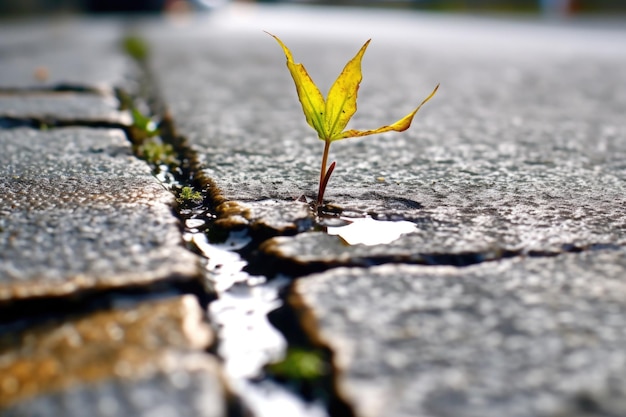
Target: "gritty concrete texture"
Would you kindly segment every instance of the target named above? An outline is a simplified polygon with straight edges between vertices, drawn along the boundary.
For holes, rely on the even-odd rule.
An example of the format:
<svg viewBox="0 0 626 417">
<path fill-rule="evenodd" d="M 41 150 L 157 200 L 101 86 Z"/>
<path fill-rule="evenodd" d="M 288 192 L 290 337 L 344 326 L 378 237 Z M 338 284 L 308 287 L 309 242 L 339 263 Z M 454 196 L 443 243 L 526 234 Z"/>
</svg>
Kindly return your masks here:
<svg viewBox="0 0 626 417">
<path fill-rule="evenodd" d="M 21 91 L 27 89 L 44 89 L 65 88 L 94 90 L 113 95 L 115 86 L 129 91 L 136 91 L 138 85 L 133 81 L 137 75 L 137 70 L 133 62 L 125 53 L 120 45 L 125 32 L 123 23 L 112 20 L 47 19 L 35 22 L 3 22 L 0 33 L 0 91 Z"/>
<path fill-rule="evenodd" d="M 314 22 L 342 17 L 342 12 L 325 13 L 312 11 L 306 20 L 297 20 L 298 12 L 289 8 L 249 8 L 246 14 L 224 13 L 172 33 L 145 30 L 154 45 L 153 67 L 179 133 L 187 137 L 202 155 L 203 172 L 214 180 L 227 200 L 298 199 L 302 194 L 315 197 L 323 144 L 305 122 L 281 49 L 261 28 L 278 34 L 325 92 L 342 67 L 368 37 L 374 38 L 363 60 L 363 80 L 359 93 L 358 110 L 351 126 L 368 129 L 397 120 L 423 99 L 438 82 L 442 85 L 436 96 L 419 111 L 409 131 L 333 142 L 330 159 L 338 162 L 325 198 L 336 209 L 352 215 L 369 214 L 377 218 L 411 220 L 427 229 L 418 240 L 435 242 L 430 251 L 440 251 L 460 240 L 470 252 L 489 248 L 528 251 L 558 251 L 563 247 L 626 242 L 626 140 L 626 94 L 614 86 L 623 84 L 624 55 L 619 53 L 616 39 L 626 40 L 626 31 L 573 24 L 502 22 L 485 19 L 468 20 L 410 13 L 351 11 L 342 28 L 320 36 Z M 290 16 L 301 25 L 287 25 Z M 207 43 L 199 39 L 224 39 Z"/>
<path fill-rule="evenodd" d="M 97 417 L 126 416 L 148 417 L 159 416 L 198 417 L 227 417 L 224 390 L 216 376 L 216 362 L 209 357 L 196 355 L 183 358 L 173 356 L 169 360 L 171 364 L 170 373 L 155 372 L 149 376 L 136 381 L 107 381 L 91 385 L 79 386 L 66 392 L 45 395 L 28 402 L 21 403 L 4 411 L 2 416 L 11 417 L 37 416 L 46 417 L 55 417 L 61 415 L 71 417 L 81 417 L 87 415 Z"/>
<path fill-rule="evenodd" d="M 228 273 L 250 260 L 245 273 L 262 275 L 250 290 L 263 294 L 263 277 L 273 270 L 306 276 L 285 290 L 308 333 L 331 346 L 342 393 L 361 417 L 510 417 L 625 415 L 624 246 L 626 239 L 626 140 L 624 79 L 626 30 L 579 21 L 523 21 L 393 11 L 247 4 L 185 19 L 142 21 L 131 27 L 124 22 L 76 20 L 2 25 L 0 32 L 0 95 L 17 113 L 45 117 L 53 99 L 61 102 L 68 90 L 73 93 L 53 114 L 95 110 L 101 120 L 118 107 L 110 100 L 118 89 L 136 93 L 139 80 L 148 81 L 169 113 L 162 115 L 199 155 L 187 154 L 193 180 L 205 180 L 217 209 L 215 225 L 244 229 L 226 243 L 241 250 L 224 269 Z M 3 323 L 2 336 L 19 327 L 24 338 L 8 339 L 0 365 L 6 367 L 0 389 L 11 390 L 10 415 L 80 415 L 89 406 L 95 415 L 223 415 L 225 398 L 205 342 L 189 346 L 173 311 L 144 313 L 159 321 L 139 320 L 136 327 L 117 314 L 118 308 L 96 310 L 102 298 L 116 299 L 118 288 L 132 286 L 131 309 L 140 308 L 141 298 L 170 291 L 175 279 L 199 280 L 203 274 L 199 258 L 182 247 L 181 226 L 172 213 L 173 197 L 150 173 L 146 163 L 136 160 L 121 130 L 95 128 L 90 121 L 78 121 L 92 127 L 42 130 L 0 129 L 0 305 L 20 322 Z M 338 163 L 326 193 L 325 218 L 302 203 L 315 197 L 323 144 L 306 123 L 280 47 L 263 29 L 281 37 L 325 93 L 344 65 L 368 38 L 373 38 L 364 59 L 358 111 L 349 128 L 368 129 L 393 122 L 408 113 L 440 82 L 442 86 L 406 132 L 333 142 L 330 158 Z M 381 220 L 409 220 L 416 229 L 388 245 L 347 246 L 337 237 L 324 234 L 324 228 L 366 215 Z M 149 72 L 140 77 L 118 43 L 133 28 L 150 43 Z M 71 318 L 50 310 L 52 323 L 42 325 L 24 308 L 43 301 L 55 307 L 75 299 Z M 70 108 L 95 91 L 104 98 L 90 108 Z M 445 266 L 408 265 L 404 263 L 449 263 Z M 299 339 L 301 329 L 294 328 L 286 337 Z M 272 238 L 259 247 L 260 241 L 278 234 L 300 236 Z M 122 338 L 113 323 L 128 329 Z M 346 269 L 344 265 L 372 267 Z"/>
<path fill-rule="evenodd" d="M 151 174 L 147 165 L 132 156 L 129 143 L 120 130 L 68 128 L 45 131 L 18 129 L 0 131 L 0 164 L 2 172 L 0 186 L 0 300 L 14 300 L 36 296 L 67 295 L 78 291 L 119 287 L 170 279 L 197 279 L 201 274 L 198 258 L 183 248 L 179 225 L 172 213 L 173 197 Z"/>
<path fill-rule="evenodd" d="M 345 216 L 412 221 L 417 230 L 388 245 L 346 246 L 339 238 L 319 232 L 270 239 L 257 250 L 253 270 L 302 276 L 316 270 L 330 271 L 296 280 L 294 306 L 305 305 L 316 321 L 303 312 L 305 328 L 333 348 L 343 394 L 361 417 L 552 417 L 626 414 L 624 303 L 624 244 L 626 240 L 626 92 L 615 86 L 624 85 L 624 28 L 595 26 L 586 22 L 523 21 L 374 10 L 240 6 L 190 21 L 186 26 L 144 26 L 143 33 L 153 46 L 152 69 L 177 130 L 199 152 L 202 171 L 221 191 L 221 197 L 235 205 L 271 199 L 289 202 L 316 196 L 323 145 L 305 121 L 280 47 L 262 29 L 280 36 L 325 94 L 343 67 L 369 37 L 373 39 L 364 57 L 357 112 L 348 128 L 369 129 L 394 122 L 409 112 L 440 82 L 438 94 L 420 111 L 408 131 L 334 142 L 329 156 L 337 165 L 326 192 L 327 211 Z M 461 268 L 394 265 L 398 262 L 477 265 Z M 371 268 L 338 269 L 343 264 Z"/>
<path fill-rule="evenodd" d="M 25 121 L 54 124 L 66 124 L 81 125 L 90 124 L 94 125 L 101 124 L 127 126 L 133 123 L 129 113 L 118 111 L 120 104 L 118 100 L 112 97 L 105 97 L 93 94 L 57 93 L 31 93 L 29 94 L 0 94 L 0 126 L 3 118 L 9 118 L 16 121 Z"/>
<path fill-rule="evenodd" d="M 297 304 L 304 305 L 304 320 L 308 328 L 335 350 L 335 364 L 340 368 L 340 390 L 355 405 L 358 417 L 444 417 L 463 416 L 500 417 L 622 415 L 626 414 L 626 356 L 623 351 L 626 335 L 624 325 L 626 286 L 626 252 L 622 250 L 561 255 L 555 258 L 519 258 L 461 268 L 388 265 L 370 268 L 340 268 L 298 280 L 295 285 Z"/>
<path fill-rule="evenodd" d="M 222 383 L 217 364 L 211 357 L 201 352 L 212 342 L 212 330 L 203 320 L 203 313 L 195 298 L 187 295 L 129 306 L 120 305 L 109 310 L 87 314 L 82 317 L 26 330 L 20 333 L 4 334 L 0 340 L 0 413 L 4 416 L 55 416 L 59 415 L 78 416 L 87 414 L 99 416 L 128 415 L 148 416 L 158 412 L 160 416 L 167 410 L 181 416 L 225 416 L 226 390 Z"/>
</svg>

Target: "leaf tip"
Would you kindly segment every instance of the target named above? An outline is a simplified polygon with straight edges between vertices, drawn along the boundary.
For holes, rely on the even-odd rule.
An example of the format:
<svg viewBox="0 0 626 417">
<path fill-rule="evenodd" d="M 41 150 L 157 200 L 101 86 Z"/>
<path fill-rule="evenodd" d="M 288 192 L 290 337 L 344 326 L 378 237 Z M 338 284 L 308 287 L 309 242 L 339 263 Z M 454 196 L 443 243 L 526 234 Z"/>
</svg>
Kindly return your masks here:
<svg viewBox="0 0 626 417">
<path fill-rule="evenodd" d="M 360 55 L 362 56 L 369 45 L 371 41 L 371 38 L 367 40 L 361 48 L 358 54 L 356 55 Z"/>
<path fill-rule="evenodd" d="M 271 36 L 278 42 L 282 49 L 286 57 L 288 63 L 293 63 L 293 57 L 291 52 L 287 46 L 282 42 L 280 38 L 279 38 L 275 35 L 269 32 L 265 31 L 264 32 Z"/>
<path fill-rule="evenodd" d="M 273 34 L 266 30 L 262 30 L 263 32 L 275 38 L 276 38 L 276 35 Z"/>
</svg>

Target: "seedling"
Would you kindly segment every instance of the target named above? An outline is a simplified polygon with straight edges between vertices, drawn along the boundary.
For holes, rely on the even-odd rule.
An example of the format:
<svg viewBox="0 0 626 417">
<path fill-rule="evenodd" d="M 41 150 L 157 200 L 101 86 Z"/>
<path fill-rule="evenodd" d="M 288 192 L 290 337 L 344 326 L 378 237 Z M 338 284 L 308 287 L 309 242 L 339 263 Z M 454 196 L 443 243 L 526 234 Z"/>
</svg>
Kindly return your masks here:
<svg viewBox="0 0 626 417">
<path fill-rule="evenodd" d="M 170 167 L 177 165 L 178 161 L 176 154 L 172 145 L 167 143 L 163 143 L 159 138 L 152 138 L 147 140 L 137 147 L 137 153 L 141 158 L 145 160 L 154 167 L 157 168 L 163 165 Z"/>
<path fill-rule="evenodd" d="M 371 40 L 365 43 L 358 52 L 346 65 L 343 70 L 329 90 L 325 100 L 322 95 L 302 64 L 294 63 L 291 51 L 287 47 L 278 37 L 267 32 L 271 36 L 275 38 L 283 50 L 287 59 L 287 66 L 295 83 L 298 96 L 307 122 L 317 133 L 319 138 L 325 142 L 320 173 L 320 177 L 317 201 L 318 206 L 322 205 L 326 186 L 335 167 L 334 161 L 327 170 L 327 166 L 330 144 L 334 141 L 347 138 L 365 136 L 390 131 L 400 132 L 409 128 L 414 116 L 425 103 L 433 97 L 439 86 L 438 84 L 427 98 L 422 101 L 413 111 L 401 119 L 390 125 L 386 125 L 372 130 L 344 130 L 357 108 L 356 104 L 358 88 L 362 79 L 361 66 L 362 57 Z"/>
<path fill-rule="evenodd" d="M 181 204 L 196 203 L 200 203 L 203 199 L 202 194 L 198 191 L 194 191 L 193 187 L 184 186 L 180 191 L 177 201 Z"/>
<path fill-rule="evenodd" d="M 131 127 L 133 131 L 132 135 L 135 142 L 140 143 L 146 139 L 157 136 L 161 133 L 160 132 L 156 123 L 149 117 L 144 115 L 136 108 L 132 108 L 131 113 L 133 119 L 133 123 Z"/>
</svg>

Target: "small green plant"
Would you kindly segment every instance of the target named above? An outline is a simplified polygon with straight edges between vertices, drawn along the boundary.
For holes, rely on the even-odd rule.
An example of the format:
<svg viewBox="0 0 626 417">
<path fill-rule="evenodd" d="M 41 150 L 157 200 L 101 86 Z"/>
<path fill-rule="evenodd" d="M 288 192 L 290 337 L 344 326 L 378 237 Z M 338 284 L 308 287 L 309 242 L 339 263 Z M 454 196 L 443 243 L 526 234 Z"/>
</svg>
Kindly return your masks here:
<svg viewBox="0 0 626 417">
<path fill-rule="evenodd" d="M 145 160 L 154 167 L 158 167 L 161 165 L 174 166 L 178 164 L 178 160 L 172 144 L 164 143 L 158 138 L 152 138 L 147 140 L 137 147 L 137 153 L 139 157 Z"/>
<path fill-rule="evenodd" d="M 130 35 L 125 37 L 122 41 L 122 46 L 125 52 L 134 59 L 138 61 L 144 61 L 148 58 L 149 49 L 147 43 L 141 38 L 134 35 Z"/>
<path fill-rule="evenodd" d="M 198 203 L 202 202 L 203 198 L 202 194 L 198 191 L 196 191 L 191 187 L 186 186 L 182 187 L 176 200 L 181 204 Z"/>
<path fill-rule="evenodd" d="M 392 124 L 383 126 L 372 130 L 344 130 L 356 110 L 357 93 L 362 79 L 361 66 L 362 57 L 369 44 L 370 39 L 364 44 L 354 58 L 349 61 L 330 89 L 325 100 L 302 64 L 294 63 L 291 51 L 287 47 L 278 37 L 266 32 L 276 40 L 283 50 L 287 59 L 287 66 L 295 83 L 298 96 L 307 122 L 318 134 L 319 139 L 323 140 L 325 144 L 320 173 L 319 187 L 317 201 L 318 206 L 322 205 L 326 187 L 335 166 L 334 161 L 327 170 L 328 157 L 330 144 L 334 141 L 352 137 L 365 136 L 390 131 L 396 131 L 400 132 L 408 129 L 415 115 L 423 105 L 434 96 L 439 86 L 438 84 L 427 98 L 409 114 Z"/>
<path fill-rule="evenodd" d="M 158 136 L 160 132 L 155 121 L 141 113 L 137 108 L 132 108 L 131 113 L 133 121 L 132 128 L 132 134 L 134 141 L 141 142 L 148 138 Z"/>
</svg>

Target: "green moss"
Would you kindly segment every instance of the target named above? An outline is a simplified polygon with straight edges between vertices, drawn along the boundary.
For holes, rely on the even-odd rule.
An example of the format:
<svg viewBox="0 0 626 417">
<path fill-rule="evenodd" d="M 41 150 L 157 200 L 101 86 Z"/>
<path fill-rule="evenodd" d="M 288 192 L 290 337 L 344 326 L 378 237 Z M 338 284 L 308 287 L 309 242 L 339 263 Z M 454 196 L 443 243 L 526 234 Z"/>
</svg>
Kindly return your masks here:
<svg viewBox="0 0 626 417">
<path fill-rule="evenodd" d="M 159 135 L 160 133 L 156 123 L 149 117 L 141 113 L 137 108 L 133 108 L 131 112 L 133 120 L 132 131 L 133 142 L 141 142 L 148 138 L 154 137 Z"/>
<path fill-rule="evenodd" d="M 266 370 L 271 374 L 278 377 L 294 380 L 309 380 L 321 378 L 326 375 L 328 371 L 322 353 L 316 350 L 310 351 L 297 348 L 289 348 L 284 359 L 281 361 L 267 366 Z"/>
<path fill-rule="evenodd" d="M 198 191 L 195 191 L 192 187 L 184 186 L 180 191 L 177 200 L 180 204 L 191 203 L 189 202 L 198 203 L 202 202 L 203 198 L 202 194 Z"/>
<path fill-rule="evenodd" d="M 134 59 L 138 61 L 144 61 L 148 58 L 149 50 L 147 43 L 141 38 L 137 36 L 133 35 L 127 35 L 122 41 L 122 46 L 125 52 Z"/>
<path fill-rule="evenodd" d="M 171 144 L 163 143 L 159 138 L 153 138 L 146 141 L 137 147 L 137 155 L 155 167 L 162 165 L 172 166 L 176 166 L 179 162 L 176 156 L 173 146 Z"/>
</svg>

